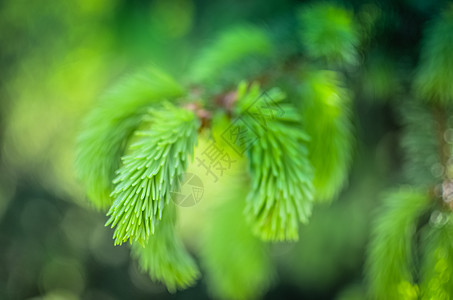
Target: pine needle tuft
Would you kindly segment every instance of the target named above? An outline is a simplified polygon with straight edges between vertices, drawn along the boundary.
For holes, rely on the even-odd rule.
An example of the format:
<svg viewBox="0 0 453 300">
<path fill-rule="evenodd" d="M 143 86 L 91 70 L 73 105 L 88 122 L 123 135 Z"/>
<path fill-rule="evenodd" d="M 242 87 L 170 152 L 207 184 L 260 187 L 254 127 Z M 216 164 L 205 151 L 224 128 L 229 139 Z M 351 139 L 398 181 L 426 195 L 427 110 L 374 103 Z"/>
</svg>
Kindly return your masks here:
<svg viewBox="0 0 453 300">
<path fill-rule="evenodd" d="M 143 73 L 126 78 L 122 83 L 105 95 L 97 107 L 87 115 L 80 135 L 78 139 L 76 158 L 76 169 L 79 177 L 86 186 L 88 198 L 97 209 L 105 209 L 113 203 L 110 194 L 113 188 L 112 180 L 121 162 L 121 157 L 124 153 L 128 141 L 141 122 L 148 106 L 160 100 L 181 96 L 184 92 L 182 88 L 168 76 L 155 69 L 151 69 Z"/>
<path fill-rule="evenodd" d="M 135 243 L 132 246 L 132 256 L 137 259 L 140 267 L 143 271 L 148 272 L 152 280 L 160 281 L 164 283 L 169 291 L 173 293 L 180 289 L 184 289 L 194 284 L 199 277 L 200 273 L 194 260 L 186 250 L 181 240 L 177 235 L 175 231 L 176 213 L 175 205 L 171 203 L 166 209 L 158 226 L 155 231 L 154 235 L 150 236 L 147 242 L 143 245 Z"/>
<path fill-rule="evenodd" d="M 117 172 L 117 176 L 114 180 L 115 188 L 111 195 L 114 201 L 107 215 L 111 217 L 105 225 L 117 226 L 114 233 L 115 244 L 121 244 L 129 239 L 138 241 L 143 244 L 153 234 L 158 222 L 161 218 L 165 206 L 170 202 L 171 192 L 177 191 L 184 172 L 187 167 L 187 159 L 192 153 L 197 140 L 197 132 L 199 125 L 199 121 L 191 111 L 173 106 L 167 103 L 162 109 L 150 109 L 147 120 L 149 123 L 148 128 L 137 132 L 136 135 L 137 141 L 130 146 L 126 156 L 122 157 L 123 165 Z"/>
<path fill-rule="evenodd" d="M 313 193 L 313 187 L 312 183 L 313 173 L 312 167 L 308 159 L 308 151 L 306 145 L 309 138 L 304 132 L 299 121 L 298 114 L 292 106 L 283 102 L 285 95 L 281 90 L 274 88 L 264 94 L 256 83 L 247 92 L 247 86 L 244 82 L 238 89 L 238 116 L 243 124 L 240 130 L 245 133 L 245 144 L 250 146 L 246 152 L 249 159 L 252 182 L 251 190 L 248 196 L 245 212 L 252 224 L 255 233 L 264 240 L 298 240 L 298 222 L 307 223 L 312 211 Z"/>
</svg>

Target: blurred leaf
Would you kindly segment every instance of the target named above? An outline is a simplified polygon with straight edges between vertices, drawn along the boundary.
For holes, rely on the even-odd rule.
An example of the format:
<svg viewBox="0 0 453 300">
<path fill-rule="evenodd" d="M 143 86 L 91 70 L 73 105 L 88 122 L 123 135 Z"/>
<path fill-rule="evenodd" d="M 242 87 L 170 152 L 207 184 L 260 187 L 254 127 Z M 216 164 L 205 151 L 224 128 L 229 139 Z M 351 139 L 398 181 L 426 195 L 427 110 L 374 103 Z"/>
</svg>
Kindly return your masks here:
<svg viewBox="0 0 453 300">
<path fill-rule="evenodd" d="M 421 280 L 420 285 L 421 295 L 420 299 L 450 299 L 453 294 L 453 229 L 451 221 L 451 213 L 436 211 L 431 216 L 431 222 L 426 230 L 422 240 L 423 244 L 423 259 L 421 269 Z"/>
<path fill-rule="evenodd" d="M 306 52 L 307 56 L 316 59 L 323 59 L 332 64 L 349 65 L 353 65 L 357 64 L 358 57 L 356 48 L 359 43 L 359 38 L 357 28 L 351 12 L 336 4 L 324 2 L 306 5 L 300 10 L 299 17 L 301 25 L 300 32 L 300 38 Z"/>
<path fill-rule="evenodd" d="M 429 197 L 423 192 L 409 187 L 405 187 L 388 193 L 384 200 L 385 200 L 379 216 L 375 221 L 371 242 L 368 247 L 367 267 L 370 293 L 371 299 L 418 299 L 419 293 L 419 288 L 413 276 L 414 259 L 415 251 L 413 247 L 413 241 L 418 221 L 422 214 L 426 212 L 429 207 Z"/>
<path fill-rule="evenodd" d="M 230 28 L 220 34 L 218 38 L 212 41 L 211 45 L 204 49 L 193 63 L 189 78 L 190 82 L 200 84 L 205 84 L 205 86 L 218 85 L 221 83 L 236 84 L 245 76 L 255 73 L 262 68 L 262 58 L 269 58 L 273 53 L 273 46 L 265 31 L 257 27 L 249 25 L 243 25 Z"/>
<path fill-rule="evenodd" d="M 305 130 L 310 137 L 308 145 L 310 162 L 313 166 L 314 173 L 315 201 L 330 201 L 339 193 L 347 181 L 348 172 L 352 161 L 352 149 L 354 138 L 351 117 L 351 101 L 350 93 L 340 80 L 340 75 L 333 71 L 320 70 L 305 72 L 302 76 L 302 82 L 300 86 L 300 109 Z"/>
<path fill-rule="evenodd" d="M 208 221 L 210 225 L 203 227 L 202 255 L 201 260 L 205 270 L 208 287 L 216 299 L 253 299 L 260 298 L 267 290 L 271 282 L 274 273 L 266 245 L 252 234 L 242 213 L 244 209 L 247 190 L 243 176 L 238 176 L 223 182 L 223 187 L 236 187 L 232 189 L 224 188 L 217 193 L 217 202 L 209 212 Z"/>
<path fill-rule="evenodd" d="M 453 129 L 453 124 L 447 120 L 452 111 L 451 108 L 432 108 L 426 103 L 422 103 L 414 101 L 408 101 L 399 106 L 399 112 L 404 125 L 405 125 L 401 143 L 406 155 L 405 157 L 404 172 L 406 177 L 411 183 L 419 186 L 428 187 L 432 186 L 441 181 L 447 171 L 442 164 L 445 156 L 450 157 L 453 153 L 453 146 L 448 140 L 447 131 Z M 446 143 L 446 148 L 440 149 L 442 140 Z"/>
<path fill-rule="evenodd" d="M 148 238 L 147 242 L 143 245 L 135 242 L 132 246 L 132 255 L 137 259 L 142 270 L 148 272 L 152 280 L 158 280 L 164 283 L 170 292 L 174 292 L 178 289 L 184 289 L 194 284 L 199 275 L 198 269 L 194 261 L 186 251 L 182 242 L 176 234 L 174 228 L 176 220 L 176 212 L 174 204 L 170 203 L 163 214 L 162 219 L 154 234 Z"/>
<path fill-rule="evenodd" d="M 426 101 L 431 101 L 445 103 L 451 103 L 453 100 L 453 86 L 451 83 L 453 80 L 453 61 L 450 54 L 453 53 L 453 5 L 451 5 L 444 11 L 440 17 L 433 21 L 425 32 L 424 37 L 424 41 L 419 64 L 415 80 L 415 89 L 417 97 Z"/>
</svg>

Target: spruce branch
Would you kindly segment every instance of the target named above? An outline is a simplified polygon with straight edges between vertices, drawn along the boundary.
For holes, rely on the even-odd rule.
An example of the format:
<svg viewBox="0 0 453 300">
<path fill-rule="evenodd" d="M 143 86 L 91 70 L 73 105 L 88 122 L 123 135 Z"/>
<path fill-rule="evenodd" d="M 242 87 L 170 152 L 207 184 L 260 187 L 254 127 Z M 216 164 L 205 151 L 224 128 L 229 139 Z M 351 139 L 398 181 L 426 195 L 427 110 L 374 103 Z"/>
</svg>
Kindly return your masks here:
<svg viewBox="0 0 453 300">
<path fill-rule="evenodd" d="M 224 205 L 213 217 L 204 256 L 208 277 L 218 296 L 239 299 L 253 298 L 269 285 L 272 271 L 261 241 L 298 240 L 299 222 L 307 223 L 312 211 L 314 197 L 325 199 L 333 197 L 344 184 L 350 161 L 351 135 L 349 97 L 339 82 L 336 73 L 325 71 L 319 73 L 320 85 L 308 81 L 301 89 L 303 103 L 300 111 L 287 102 L 286 94 L 276 87 L 264 93 L 258 84 L 240 84 L 238 90 L 229 90 L 242 78 L 255 79 L 261 84 L 272 85 L 282 73 L 285 80 L 296 76 L 300 73 L 301 60 L 306 58 L 300 53 L 281 59 L 282 63 L 270 68 L 276 58 L 274 45 L 266 31 L 253 26 L 240 26 L 222 33 L 195 61 L 187 79 L 191 90 L 186 99 L 200 101 L 187 103 L 180 108 L 168 103 L 161 106 L 150 106 L 153 102 L 182 96 L 185 92 L 165 76 L 153 73 L 155 85 L 143 80 L 121 92 L 121 101 L 105 104 L 111 108 L 94 113 L 83 138 L 82 165 L 92 164 L 84 180 L 88 182 L 97 176 L 103 181 L 92 184 L 101 188 L 102 196 L 95 197 L 102 207 L 111 205 L 106 226 L 115 227 L 114 237 L 116 245 L 129 240 L 132 245 L 132 255 L 137 258 L 142 269 L 148 272 L 152 279 L 164 282 L 170 292 L 190 286 L 199 276 L 198 269 L 175 232 L 176 213 L 174 205 L 170 200 L 170 192 L 177 190 L 197 140 L 197 132 L 215 125 L 211 124 L 213 113 L 227 113 L 233 123 L 239 119 L 242 123 L 236 125 L 246 134 L 237 140 L 248 157 L 251 185 L 244 204 L 239 196 Z M 317 31 L 305 28 L 303 35 L 309 59 L 323 59 L 329 64 L 352 65 L 356 59 L 356 33 L 350 14 L 342 9 L 326 5 L 302 14 L 303 26 L 317 25 L 311 14 L 324 18 Z M 250 231 L 244 230 L 244 223 L 240 220 L 231 225 L 231 219 L 242 209 L 252 227 Z M 321 158 L 321 151 L 328 151 L 329 159 Z M 201 106 L 201 99 L 215 100 Z M 331 39 L 326 43 L 319 41 L 327 36 Z M 312 164 L 323 171 L 314 172 Z M 294 103 L 300 101 L 295 92 Z M 310 146 L 310 135 L 315 136 Z M 330 21 L 339 21 L 332 27 Z M 138 95 L 128 94 L 136 90 Z"/>
<path fill-rule="evenodd" d="M 76 158 L 76 169 L 79 177 L 86 187 L 88 197 L 94 206 L 100 209 L 104 209 L 113 203 L 110 196 L 113 186 L 112 182 L 115 172 L 119 168 L 123 154 L 129 139 L 142 121 L 142 117 L 146 112 L 148 106 L 163 99 L 170 99 L 183 95 L 183 89 L 168 76 L 155 69 L 150 69 L 145 72 L 127 78 L 103 96 L 98 106 L 89 113 L 84 121 L 82 130 L 78 138 Z"/>
<path fill-rule="evenodd" d="M 169 203 L 162 215 L 162 219 L 156 229 L 154 235 L 151 235 L 143 245 L 136 243 L 132 244 L 132 255 L 138 262 L 141 269 L 149 274 L 152 280 L 162 281 L 170 292 L 175 292 L 179 289 L 184 289 L 194 284 L 200 275 L 198 268 L 194 260 L 186 250 L 181 240 L 175 231 L 176 213 L 176 208 L 173 203 Z"/>
<path fill-rule="evenodd" d="M 193 152 L 197 139 L 197 132 L 200 124 L 193 112 L 167 103 L 161 108 L 150 109 L 147 119 L 147 128 L 137 132 L 135 136 L 137 141 L 131 145 L 122 159 L 123 165 L 117 172 L 117 176 L 114 180 L 115 187 L 111 195 L 114 201 L 107 215 L 111 216 L 105 225 L 117 226 L 114 233 L 115 244 L 121 244 L 129 239 L 131 242 L 135 240 L 142 244 L 152 235 L 161 218 L 165 207 L 170 201 L 170 192 L 177 190 L 183 174 L 187 167 L 187 159 Z"/>
<path fill-rule="evenodd" d="M 425 230 L 422 243 L 424 245 L 422 258 L 420 289 L 420 299 L 449 299 L 453 293 L 453 227 L 450 213 L 436 211 L 431 218 L 432 220 Z"/>
<path fill-rule="evenodd" d="M 405 187 L 388 193 L 385 197 L 383 206 L 379 215 L 375 221 L 370 244 L 368 248 L 367 268 L 369 288 L 371 299 L 381 300 L 417 299 L 419 289 L 415 281 L 412 268 L 414 259 L 413 240 L 419 217 L 429 209 L 430 201 L 428 195 L 421 190 L 419 191 L 409 187 Z"/>
<path fill-rule="evenodd" d="M 441 17 L 431 22 L 424 35 L 424 43 L 421 55 L 421 60 L 416 75 L 414 87 L 419 97 L 429 103 L 431 110 L 435 128 L 435 137 L 437 144 L 438 161 L 437 174 L 438 179 L 431 188 L 433 190 L 440 189 L 439 186 L 442 185 L 442 197 L 437 197 L 441 206 L 447 204 L 450 208 L 453 207 L 449 197 L 449 190 L 452 185 L 452 171 L 451 160 L 453 153 L 453 149 L 451 142 L 447 141 L 448 125 L 447 117 L 452 111 L 451 102 L 453 99 L 453 89 L 451 83 L 453 79 L 453 64 L 451 58 L 451 53 L 453 50 L 453 6 L 450 5 L 448 9 L 444 11 Z"/>
<path fill-rule="evenodd" d="M 283 102 L 285 95 L 281 90 L 274 88 L 269 90 L 264 97 L 258 84 L 251 85 L 249 91 L 245 82 L 238 87 L 238 100 L 236 110 L 237 116 L 252 129 L 242 128 L 246 133 L 245 140 L 245 145 L 251 145 L 247 151 L 252 181 L 251 190 L 248 195 L 245 213 L 249 218 L 255 233 L 264 240 L 298 240 L 298 222 L 307 223 L 312 210 L 313 192 L 312 178 L 313 174 L 312 167 L 308 159 L 308 151 L 306 145 L 309 138 L 302 128 L 296 110 L 291 106 Z M 281 109 L 281 114 L 276 113 Z"/>
<path fill-rule="evenodd" d="M 424 34 L 423 47 L 421 51 L 421 56 L 414 83 L 414 87 L 419 98 L 429 102 L 448 103 L 452 103 L 453 99 L 453 85 L 451 84 L 453 77 L 453 61 L 450 54 L 453 53 L 453 4 L 450 7 L 444 11 L 441 17 L 431 22 L 430 26 L 426 30 Z"/>
</svg>

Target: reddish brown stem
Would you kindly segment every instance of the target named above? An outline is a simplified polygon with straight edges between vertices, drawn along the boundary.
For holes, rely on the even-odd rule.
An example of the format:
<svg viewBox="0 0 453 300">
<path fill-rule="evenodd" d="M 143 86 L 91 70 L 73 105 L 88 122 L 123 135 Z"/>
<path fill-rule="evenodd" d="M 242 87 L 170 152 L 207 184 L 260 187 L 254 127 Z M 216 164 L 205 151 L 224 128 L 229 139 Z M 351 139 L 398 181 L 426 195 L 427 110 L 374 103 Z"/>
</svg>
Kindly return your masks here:
<svg viewBox="0 0 453 300">
<path fill-rule="evenodd" d="M 194 112 L 201 122 L 200 131 L 205 128 L 209 128 L 211 123 L 212 115 L 209 111 L 203 108 L 200 104 L 195 102 L 192 102 L 182 106 L 186 109 Z"/>
</svg>

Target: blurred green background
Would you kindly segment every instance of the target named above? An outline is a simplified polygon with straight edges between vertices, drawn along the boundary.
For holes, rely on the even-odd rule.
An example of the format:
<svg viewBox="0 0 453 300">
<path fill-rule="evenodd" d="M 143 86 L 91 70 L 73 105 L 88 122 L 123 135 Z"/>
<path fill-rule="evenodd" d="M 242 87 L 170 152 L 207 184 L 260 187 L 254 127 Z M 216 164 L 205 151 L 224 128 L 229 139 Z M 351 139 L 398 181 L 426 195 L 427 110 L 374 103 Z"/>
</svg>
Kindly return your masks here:
<svg viewBox="0 0 453 300">
<path fill-rule="evenodd" d="M 203 46 L 220 30 L 246 21 L 267 28 L 275 28 L 293 20 L 294 10 L 304 2 L 290 1 L 208 1 L 178 0 L 174 1 L 114 0 L 29 1 L 23 0 L 2 0 L 0 4 L 0 134 L 1 141 L 0 182 L 0 299 L 200 299 L 209 298 L 204 278 L 194 287 L 175 294 L 168 294 L 163 286 L 151 282 L 147 276 L 140 273 L 127 247 L 113 247 L 112 230 L 104 227 L 106 216 L 90 209 L 73 169 L 75 139 L 82 118 L 96 102 L 102 92 L 124 75 L 148 65 L 158 66 L 178 78 L 183 78 L 189 64 Z M 302 228 L 300 242 L 272 246 L 272 257 L 279 272 L 274 284 L 265 299 L 364 299 L 363 266 L 370 222 L 381 192 L 401 179 L 401 152 L 399 145 L 401 126 L 397 112 L 398 100 L 409 96 L 410 79 L 418 59 L 422 30 L 427 21 L 438 14 L 445 5 L 444 1 L 403 0 L 395 1 L 364 2 L 355 0 L 343 3 L 353 10 L 365 36 L 361 46 L 361 66 L 348 77 L 349 87 L 354 91 L 355 119 L 357 142 L 349 185 L 333 205 L 318 206 L 309 225 Z M 184 236 L 189 240 L 196 239 L 196 231 L 192 230 Z"/>
</svg>

